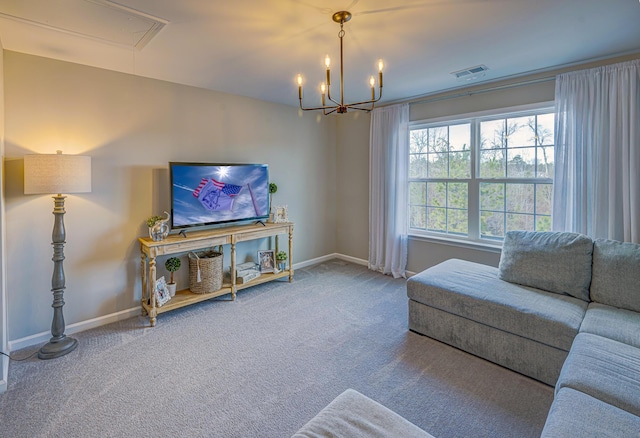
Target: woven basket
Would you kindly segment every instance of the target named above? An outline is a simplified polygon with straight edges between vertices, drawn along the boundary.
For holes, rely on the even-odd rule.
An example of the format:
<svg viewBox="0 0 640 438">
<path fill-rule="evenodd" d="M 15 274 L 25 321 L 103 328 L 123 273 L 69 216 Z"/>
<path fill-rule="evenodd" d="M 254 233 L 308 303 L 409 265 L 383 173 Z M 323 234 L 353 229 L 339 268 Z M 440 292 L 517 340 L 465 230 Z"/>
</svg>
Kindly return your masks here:
<svg viewBox="0 0 640 438">
<path fill-rule="evenodd" d="M 191 293 L 202 294 L 213 292 L 222 288 L 223 274 L 223 258 L 222 245 L 219 250 L 200 252 L 196 253 L 192 252 L 189 253 L 189 281 Z"/>
</svg>

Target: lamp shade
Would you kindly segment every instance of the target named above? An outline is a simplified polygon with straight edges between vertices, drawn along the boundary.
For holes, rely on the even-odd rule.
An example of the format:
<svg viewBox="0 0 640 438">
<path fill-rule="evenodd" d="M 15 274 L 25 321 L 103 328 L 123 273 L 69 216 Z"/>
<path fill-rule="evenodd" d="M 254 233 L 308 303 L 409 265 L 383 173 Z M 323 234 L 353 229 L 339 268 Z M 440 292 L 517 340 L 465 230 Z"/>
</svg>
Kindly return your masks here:
<svg viewBox="0 0 640 438">
<path fill-rule="evenodd" d="M 24 156 L 24 194 L 66 194 L 91 192 L 91 156 L 65 155 L 59 152 L 58 154 L 37 154 Z"/>
</svg>

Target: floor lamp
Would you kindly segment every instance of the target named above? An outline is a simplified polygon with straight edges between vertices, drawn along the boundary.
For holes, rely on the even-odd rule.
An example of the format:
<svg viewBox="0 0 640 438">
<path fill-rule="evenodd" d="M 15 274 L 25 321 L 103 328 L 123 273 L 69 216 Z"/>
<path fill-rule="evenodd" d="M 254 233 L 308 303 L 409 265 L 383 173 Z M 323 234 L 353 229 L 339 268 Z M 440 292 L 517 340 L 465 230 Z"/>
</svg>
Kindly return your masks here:
<svg viewBox="0 0 640 438">
<path fill-rule="evenodd" d="M 52 279 L 53 306 L 54 311 L 51 332 L 52 336 L 49 342 L 39 350 L 38 355 L 39 359 L 52 359 L 68 354 L 76 348 L 78 343 L 76 339 L 68 337 L 64 334 L 65 324 L 63 315 L 65 280 L 63 265 L 64 258 L 64 247 L 66 236 L 64 224 L 64 201 L 66 197 L 62 193 L 70 194 L 91 192 L 91 156 L 63 155 L 60 150 L 55 154 L 24 155 L 24 194 L 54 194 L 54 225 L 52 235 L 53 259 L 54 265 Z"/>
</svg>

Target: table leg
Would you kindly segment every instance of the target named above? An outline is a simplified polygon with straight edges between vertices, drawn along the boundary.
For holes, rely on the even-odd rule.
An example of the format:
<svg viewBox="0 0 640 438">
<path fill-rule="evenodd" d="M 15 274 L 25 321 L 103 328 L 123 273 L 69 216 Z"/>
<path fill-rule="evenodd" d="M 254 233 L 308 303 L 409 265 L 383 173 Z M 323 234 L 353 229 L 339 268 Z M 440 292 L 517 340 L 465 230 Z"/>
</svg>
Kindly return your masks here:
<svg viewBox="0 0 640 438">
<path fill-rule="evenodd" d="M 289 282 L 291 283 L 293 280 L 293 256 L 292 252 L 293 244 L 293 225 L 289 226 L 289 231 L 288 235 L 289 239 L 288 245 L 289 259 Z"/>
<path fill-rule="evenodd" d="M 149 294 L 150 292 L 151 311 L 149 312 L 150 322 L 151 327 L 155 327 L 157 318 L 156 301 L 155 287 L 156 283 L 156 257 L 151 257 L 149 261 L 150 283 Z"/>
<path fill-rule="evenodd" d="M 231 280 L 231 284 L 232 300 L 236 300 L 236 293 L 237 289 L 236 284 L 236 263 L 235 246 L 235 242 L 231 242 L 231 270 L 230 274 Z"/>
<path fill-rule="evenodd" d="M 148 292 L 147 275 L 146 268 L 147 270 L 146 261 L 146 254 L 143 253 L 141 256 L 141 278 L 142 282 L 141 299 L 141 308 L 142 308 L 141 312 L 143 317 L 147 316 L 147 312 L 144 307 L 145 302 L 148 298 Z"/>
</svg>

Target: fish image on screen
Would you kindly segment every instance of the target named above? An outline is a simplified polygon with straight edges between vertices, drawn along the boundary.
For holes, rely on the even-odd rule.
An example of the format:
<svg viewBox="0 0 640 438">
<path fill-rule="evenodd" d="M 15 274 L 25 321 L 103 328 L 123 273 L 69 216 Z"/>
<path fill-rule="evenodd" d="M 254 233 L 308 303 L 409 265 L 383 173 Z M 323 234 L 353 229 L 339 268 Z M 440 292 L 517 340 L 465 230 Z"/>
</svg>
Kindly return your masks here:
<svg viewBox="0 0 640 438">
<path fill-rule="evenodd" d="M 260 220 L 269 218 L 269 179 L 268 166 L 264 164 L 229 164 L 185 163 L 169 162 L 170 171 L 172 216 L 171 228 L 183 228 L 249 220 Z"/>
</svg>

